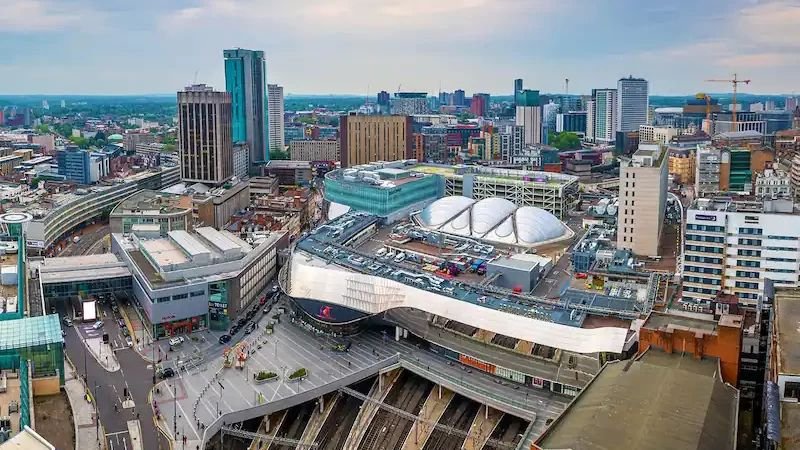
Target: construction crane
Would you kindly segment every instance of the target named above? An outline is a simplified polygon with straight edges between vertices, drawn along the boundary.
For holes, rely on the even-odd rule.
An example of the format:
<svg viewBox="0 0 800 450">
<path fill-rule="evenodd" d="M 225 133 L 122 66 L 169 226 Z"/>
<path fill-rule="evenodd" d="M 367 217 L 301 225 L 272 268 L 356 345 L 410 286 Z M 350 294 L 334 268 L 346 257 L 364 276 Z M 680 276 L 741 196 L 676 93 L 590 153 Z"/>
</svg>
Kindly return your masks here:
<svg viewBox="0 0 800 450">
<path fill-rule="evenodd" d="M 748 85 L 751 81 L 750 79 L 744 80 L 739 80 L 737 74 L 733 74 L 733 79 L 709 79 L 704 81 L 709 82 L 719 82 L 732 83 L 733 87 L 733 96 L 732 101 L 733 105 L 732 109 L 732 113 L 733 131 L 737 131 L 737 114 L 736 110 L 737 106 L 737 96 L 738 84 L 743 83 Z"/>
</svg>

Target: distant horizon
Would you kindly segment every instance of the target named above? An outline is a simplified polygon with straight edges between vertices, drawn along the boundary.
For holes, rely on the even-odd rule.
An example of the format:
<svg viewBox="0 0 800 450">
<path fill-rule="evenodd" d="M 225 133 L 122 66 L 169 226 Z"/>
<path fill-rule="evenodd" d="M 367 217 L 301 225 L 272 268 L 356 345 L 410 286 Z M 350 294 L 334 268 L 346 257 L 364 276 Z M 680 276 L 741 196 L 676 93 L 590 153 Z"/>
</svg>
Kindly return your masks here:
<svg viewBox="0 0 800 450">
<path fill-rule="evenodd" d="M 44 93 L 8 94 L 0 93 L 0 98 L 27 97 L 62 97 L 66 98 L 77 97 L 175 97 L 177 92 L 175 93 L 131 93 L 127 94 L 113 93 L 94 93 L 90 94 L 72 93 Z M 303 98 L 326 97 L 355 98 L 371 98 L 377 96 L 377 92 L 372 95 L 348 93 L 286 93 L 283 98 Z M 768 93 L 746 92 L 737 92 L 737 96 L 759 96 L 782 97 L 795 97 L 800 96 L 798 93 Z M 698 93 L 676 94 L 666 94 L 650 93 L 649 97 L 693 97 Z M 567 94 L 559 92 L 544 92 L 540 90 L 540 95 L 547 95 L 556 96 L 560 95 L 581 96 L 592 95 L 589 93 L 573 93 Z M 704 92 L 708 95 L 713 96 L 732 96 L 733 92 Z M 502 94 L 488 93 L 492 97 L 512 97 L 512 94 Z M 426 93 L 428 97 L 437 97 L 436 93 Z M 441 91 L 444 93 L 451 93 L 454 91 Z M 471 99 L 471 94 L 466 96 Z"/>
</svg>

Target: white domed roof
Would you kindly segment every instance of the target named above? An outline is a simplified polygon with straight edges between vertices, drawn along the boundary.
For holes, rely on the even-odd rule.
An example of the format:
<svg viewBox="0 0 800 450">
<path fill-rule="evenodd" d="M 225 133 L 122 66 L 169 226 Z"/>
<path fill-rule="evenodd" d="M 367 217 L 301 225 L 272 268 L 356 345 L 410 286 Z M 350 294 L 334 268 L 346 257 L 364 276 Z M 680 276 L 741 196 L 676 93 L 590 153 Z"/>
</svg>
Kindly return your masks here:
<svg viewBox="0 0 800 450">
<path fill-rule="evenodd" d="M 566 228 L 562 222 L 556 217 L 547 211 L 540 208 L 527 206 L 518 209 L 515 215 L 517 227 L 516 228 L 518 239 L 522 243 L 531 244 L 555 239 L 565 234 Z"/>
<path fill-rule="evenodd" d="M 473 235 L 482 235 L 488 232 L 500 223 L 502 220 L 511 215 L 516 208 L 515 204 L 503 198 L 497 197 L 492 197 L 481 200 L 474 204 L 472 208 L 471 221 Z"/>
<path fill-rule="evenodd" d="M 437 200 L 422 211 L 418 217 L 422 226 L 447 233 L 494 242 L 513 245 L 531 246 L 567 236 L 572 232 L 554 215 L 543 209 L 529 206 L 517 208 L 515 204 L 504 198 L 494 197 L 476 201 L 462 196 L 452 196 Z"/>
<path fill-rule="evenodd" d="M 427 227 L 438 227 L 454 218 L 458 214 L 466 209 L 476 201 L 468 197 L 458 196 L 451 196 L 438 199 L 424 209 L 420 215 L 421 219 Z"/>
</svg>

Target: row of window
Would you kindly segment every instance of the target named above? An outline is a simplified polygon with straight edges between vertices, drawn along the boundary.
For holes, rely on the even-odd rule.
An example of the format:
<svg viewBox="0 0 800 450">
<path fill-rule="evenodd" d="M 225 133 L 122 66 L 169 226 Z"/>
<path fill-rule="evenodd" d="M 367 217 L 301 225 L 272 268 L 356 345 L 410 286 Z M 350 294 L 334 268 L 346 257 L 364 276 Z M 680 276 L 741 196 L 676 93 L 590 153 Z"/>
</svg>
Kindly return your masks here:
<svg viewBox="0 0 800 450">
<path fill-rule="evenodd" d="M 740 256 L 757 257 L 761 257 L 761 251 L 759 250 L 737 249 L 737 255 Z"/>
<path fill-rule="evenodd" d="M 788 236 L 784 236 L 768 235 L 767 237 L 768 239 L 783 240 L 793 240 L 795 241 L 799 239 L 798 237 Z"/>
<path fill-rule="evenodd" d="M 736 275 L 737 277 L 750 278 L 758 278 L 760 277 L 760 273 L 758 272 L 744 271 L 736 271 Z"/>
<path fill-rule="evenodd" d="M 760 294 L 752 293 L 738 292 L 736 295 L 741 299 L 746 299 L 757 300 L 759 295 Z"/>
<path fill-rule="evenodd" d="M 683 281 L 703 284 L 712 285 L 720 285 L 722 280 L 701 277 L 685 276 Z"/>
<path fill-rule="evenodd" d="M 756 235 L 762 235 L 763 231 L 763 229 L 759 228 L 739 228 L 738 230 L 739 234 Z"/>
<path fill-rule="evenodd" d="M 700 288 L 692 286 L 688 286 L 684 285 L 683 288 L 683 292 L 689 292 L 700 293 L 708 295 L 712 295 L 717 294 L 718 290 L 709 289 L 705 288 Z"/>
<path fill-rule="evenodd" d="M 713 268 L 702 267 L 692 266 L 687 265 L 684 269 L 688 272 L 701 273 L 706 273 L 710 274 L 721 275 L 722 271 L 721 269 Z"/>
<path fill-rule="evenodd" d="M 688 262 L 693 262 L 711 264 L 722 264 L 722 258 L 717 258 L 704 256 L 690 255 L 686 255 L 684 259 Z"/>
<path fill-rule="evenodd" d="M 767 261 L 782 262 L 787 262 L 796 263 L 798 259 L 790 258 L 771 257 L 767 257 L 766 259 Z"/>
<path fill-rule="evenodd" d="M 735 283 L 735 287 L 739 288 L 754 289 L 758 289 L 759 287 L 758 283 L 745 282 L 741 281 L 736 281 Z"/>
<path fill-rule="evenodd" d="M 711 236 L 691 234 L 686 234 L 686 241 L 712 242 L 719 243 L 724 243 L 724 236 Z"/>
<path fill-rule="evenodd" d="M 692 245 L 686 245 L 686 250 L 691 251 L 707 253 L 716 253 L 721 254 L 725 251 L 720 247 L 712 247 Z"/>
<path fill-rule="evenodd" d="M 725 228 L 722 226 L 705 225 L 693 224 L 687 224 L 687 230 L 702 231 L 711 232 L 723 232 Z"/>
<path fill-rule="evenodd" d="M 189 293 L 185 293 L 173 295 L 172 297 L 168 296 L 159 297 L 155 299 L 155 303 L 163 303 L 171 301 L 182 300 L 188 298 L 189 296 L 193 297 L 191 298 L 198 297 L 205 295 L 204 289 L 199 291 L 193 291 Z"/>
<path fill-rule="evenodd" d="M 738 240 L 738 244 L 740 245 L 757 246 L 761 246 L 762 242 L 760 239 L 739 238 Z"/>
<path fill-rule="evenodd" d="M 793 269 L 785 269 L 771 268 L 767 268 L 766 270 L 767 272 L 782 273 L 795 273 L 795 270 Z"/>
<path fill-rule="evenodd" d="M 738 266 L 746 267 L 759 268 L 760 266 L 760 261 L 743 260 L 739 260 L 741 261 L 738 261 Z"/>
</svg>

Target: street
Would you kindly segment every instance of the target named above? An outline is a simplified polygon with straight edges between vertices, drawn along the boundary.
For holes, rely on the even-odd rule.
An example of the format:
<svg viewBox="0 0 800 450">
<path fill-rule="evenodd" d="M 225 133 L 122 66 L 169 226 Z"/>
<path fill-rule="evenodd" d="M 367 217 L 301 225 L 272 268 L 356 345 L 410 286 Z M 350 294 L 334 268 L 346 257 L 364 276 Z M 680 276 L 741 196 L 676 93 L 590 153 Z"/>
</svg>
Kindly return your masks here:
<svg viewBox="0 0 800 450">
<path fill-rule="evenodd" d="M 142 433 L 142 449 L 169 449 L 168 441 L 157 430 L 154 425 L 152 410 L 148 403 L 148 397 L 152 384 L 152 368 L 134 350 L 124 346 L 125 338 L 121 334 L 117 321 L 109 305 L 103 305 L 99 308 L 103 317 L 104 326 L 101 331 L 108 333 L 110 343 L 119 343 L 114 350 L 120 365 L 119 372 L 108 372 L 88 352 L 80 334 L 88 325 L 76 324 L 68 329 L 65 339 L 66 353 L 80 375 L 86 377 L 86 384 L 92 392 L 105 433 L 102 439 L 106 440 L 108 449 L 128 449 L 132 438 L 129 434 L 128 421 L 138 419 Z M 126 390 L 132 402 L 125 403 L 125 394 Z"/>
</svg>

